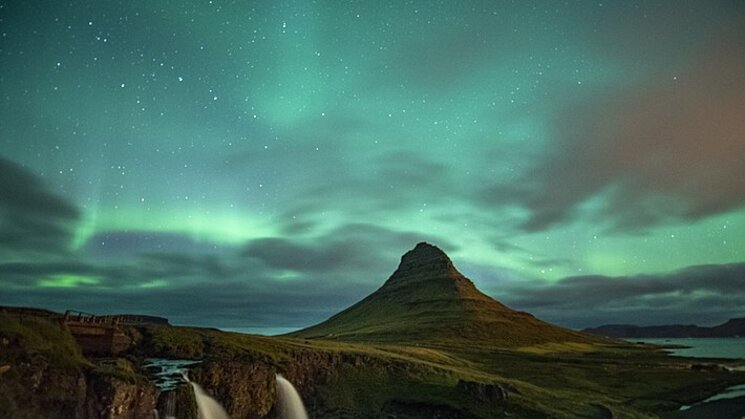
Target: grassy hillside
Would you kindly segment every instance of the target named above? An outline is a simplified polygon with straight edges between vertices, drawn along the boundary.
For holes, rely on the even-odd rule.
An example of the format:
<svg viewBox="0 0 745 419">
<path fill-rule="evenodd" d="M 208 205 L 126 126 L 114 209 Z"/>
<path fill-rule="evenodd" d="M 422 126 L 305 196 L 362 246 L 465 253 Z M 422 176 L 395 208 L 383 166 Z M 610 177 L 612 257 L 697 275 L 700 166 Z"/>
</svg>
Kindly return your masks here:
<svg viewBox="0 0 745 419">
<path fill-rule="evenodd" d="M 310 411 L 322 417 L 374 417 L 380 412 L 397 412 L 398 417 L 430 417 L 435 414 L 465 417 L 494 418 L 506 412 L 518 417 L 601 417 L 610 411 L 617 417 L 656 417 L 662 412 L 676 409 L 681 404 L 699 400 L 737 382 L 745 382 L 745 374 L 720 371 L 698 371 L 691 368 L 692 360 L 670 357 L 649 345 L 633 345 L 624 343 L 547 345 L 498 350 L 466 345 L 457 348 L 383 344 L 367 344 L 322 340 L 312 340 L 284 337 L 274 338 L 187 328 L 157 327 L 148 331 L 166 353 L 177 354 L 185 341 L 199 340 L 203 356 L 229 356 L 256 362 L 266 362 L 295 381 Z M 487 400 L 462 385 L 467 382 L 485 386 L 497 385 L 507 390 L 506 400 Z M 312 380 L 314 385 L 303 385 Z"/>
<path fill-rule="evenodd" d="M 572 342 L 589 344 L 611 342 L 601 337 L 577 332 L 546 323 L 527 313 L 513 310 L 479 291 L 470 280 L 457 271 L 450 260 L 440 249 L 425 243 L 421 243 L 404 255 L 398 268 L 382 287 L 356 304 L 319 324 L 288 335 L 292 337 L 315 339 L 326 339 L 355 342 L 424 344 L 428 345 L 451 346 L 473 345 L 496 348 L 515 348 L 540 344 Z"/>
<path fill-rule="evenodd" d="M 2 347 L 0 354 L 0 361 L 8 364 L 15 363 L 37 357 L 41 357 L 56 365 L 76 370 L 89 363 L 82 356 L 80 348 L 71 335 L 64 330 L 58 323 L 43 318 L 32 316 L 12 316 L 0 314 L 0 336 Z"/>
<path fill-rule="evenodd" d="M 80 380 L 106 376 L 137 382 L 144 379 L 137 361 L 149 357 L 200 359 L 204 362 L 192 372 L 206 389 L 240 417 L 270 414 L 275 395 L 273 378 L 275 373 L 282 373 L 296 385 L 312 415 L 327 418 L 358 417 L 377 417 L 381 412 L 399 417 L 432 417 L 493 418 L 509 414 L 513 417 L 602 417 L 610 412 L 619 417 L 651 417 L 708 396 L 728 385 L 745 382 L 745 373 L 691 369 L 692 360 L 669 357 L 650 346 L 609 343 L 550 343 L 499 349 L 473 345 L 448 345 L 361 343 L 247 335 L 209 329 L 163 326 L 152 326 L 129 329 L 137 344 L 116 363 L 85 359 L 69 334 L 56 323 L 41 319 L 2 317 L 0 321 L 0 408 L 19 417 L 46 417 L 57 408 L 77 412 L 92 394 L 79 390 Z"/>
</svg>

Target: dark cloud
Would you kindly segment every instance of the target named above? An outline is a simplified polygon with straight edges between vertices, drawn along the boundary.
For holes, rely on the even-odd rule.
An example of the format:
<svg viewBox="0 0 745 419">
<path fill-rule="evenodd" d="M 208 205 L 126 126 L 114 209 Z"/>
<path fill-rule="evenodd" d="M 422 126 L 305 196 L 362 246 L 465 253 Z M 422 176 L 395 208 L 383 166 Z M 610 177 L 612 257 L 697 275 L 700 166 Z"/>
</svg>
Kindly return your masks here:
<svg viewBox="0 0 745 419">
<path fill-rule="evenodd" d="M 320 321 L 360 299 L 379 286 L 385 280 L 385 275 L 363 271 L 358 272 L 360 277 L 379 276 L 376 280 L 361 281 L 330 269 L 324 272 L 299 271 L 293 278 L 279 278 L 275 269 L 250 262 L 237 265 L 229 256 L 219 259 L 205 259 L 196 255 L 149 255 L 142 259 L 115 266 L 102 266 L 84 263 L 60 264 L 25 263 L 0 265 L 0 304 L 36 306 L 59 310 L 74 309 L 97 313 L 132 312 L 165 316 L 175 323 L 230 328 L 303 327 Z M 41 281 L 64 276 L 95 279 L 95 283 L 80 283 L 70 287 L 48 285 L 39 287 Z"/>
<path fill-rule="evenodd" d="M 34 260 L 0 264 L 0 304 L 41 306 L 59 310 L 75 309 L 99 313 L 136 312 L 167 316 L 177 323 L 239 328 L 284 327 L 303 327 L 322 320 L 354 303 L 379 287 L 395 268 L 401 255 L 419 241 L 429 240 L 451 251 L 458 249 L 446 240 L 413 232 L 399 232 L 367 224 L 347 224 L 308 239 L 272 238 L 251 240 L 242 246 L 199 246 L 186 236 L 172 233 L 112 232 L 97 234 L 80 252 L 61 262 Z M 95 245 L 101 239 L 114 249 L 103 253 Z M 64 284 L 65 278 L 74 283 Z"/>
<path fill-rule="evenodd" d="M 736 209 L 745 203 L 745 130 L 745 38 L 738 36 L 721 39 L 718 44 L 697 56 L 696 64 L 686 69 L 614 94 L 603 90 L 596 98 L 568 108 L 561 112 L 554 127 L 559 144 L 519 181 L 509 185 L 501 185 L 489 190 L 484 199 L 488 203 L 511 201 L 527 208 L 531 213 L 523 227 L 530 231 L 542 230 L 575 217 L 581 206 L 594 198 L 603 197 L 603 204 L 591 214 L 621 230 L 638 230 L 661 223 L 684 220 L 694 220 Z"/>
<path fill-rule="evenodd" d="M 237 247 L 197 241 L 184 234 L 136 231 L 96 233 L 78 252 L 67 253 L 65 258 L 28 258 L 0 264 L 0 304 L 31 305 L 63 310 L 70 308 L 100 313 L 137 312 L 169 316 L 175 323 L 236 328 L 301 327 L 320 321 L 350 305 L 377 289 L 395 268 L 401 255 L 419 241 L 431 241 L 450 253 L 460 250 L 447 239 L 413 231 L 397 231 L 366 223 L 347 223 L 333 229 L 299 236 L 256 239 Z M 700 266 L 669 274 L 611 278 L 599 276 L 571 277 L 550 285 L 527 281 L 508 270 L 465 264 L 461 268 L 496 298 L 552 321 L 581 327 L 605 323 L 716 322 L 740 312 L 745 286 L 745 264 Z M 22 244 L 37 253 L 64 249 L 70 240 L 69 227 L 78 220 L 78 210 L 47 190 L 34 175 L 12 162 L 3 161 L 2 206 L 5 222 L 18 221 L 14 228 L 27 234 Z M 381 156 L 379 180 L 409 176 L 412 184 L 428 186 L 431 178 L 448 177 L 445 166 L 403 152 Z M 534 255 L 503 238 L 494 245 L 503 252 L 516 252 L 534 266 L 557 266 L 571 263 L 565 259 Z M 60 231 L 57 241 L 47 241 L 53 231 Z"/>
<path fill-rule="evenodd" d="M 156 252 L 146 239 L 143 252 L 129 251 L 141 242 L 128 235 L 121 258 L 91 258 L 83 253 L 62 262 L 27 261 L 0 264 L 0 304 L 41 306 L 61 310 L 70 308 L 100 313 L 135 312 L 167 316 L 177 323 L 231 328 L 302 327 L 320 321 L 352 304 L 376 289 L 395 268 L 401 255 L 419 241 L 426 240 L 437 244 L 450 253 L 459 249 L 442 238 L 411 232 L 399 232 L 368 224 L 348 224 L 308 239 L 277 238 L 253 240 L 241 247 L 227 247 L 218 252 L 201 248 L 196 251 L 178 251 L 180 240 L 166 234 L 155 243 L 176 243 L 170 251 Z M 667 322 L 716 322 L 740 312 L 745 279 L 745 264 L 697 266 L 669 274 L 611 278 L 600 276 L 571 277 L 550 285 L 533 282 L 494 267 L 464 264 L 460 268 L 493 296 L 516 308 L 526 310 L 554 322 L 579 327 L 608 323 L 629 322 L 644 324 Z M 70 287 L 55 286 L 54 278 L 94 278 L 91 283 L 81 282 Z M 535 263 L 562 264 L 562 260 L 539 260 Z"/>
<path fill-rule="evenodd" d="M 18 279 L 22 281 L 34 279 L 47 275 L 57 273 L 88 274 L 92 272 L 91 266 L 85 263 L 75 261 L 53 262 L 43 262 L 36 261 L 32 262 L 8 262 L 0 264 L 0 276 L 4 282 L 15 279 Z"/>
<path fill-rule="evenodd" d="M 590 276 L 569 277 L 552 284 L 525 283 L 521 285 L 512 284 L 508 290 L 499 290 L 505 302 L 516 308 L 528 311 L 550 320 L 579 327 L 596 326 L 602 323 L 636 323 L 645 325 L 668 322 L 681 323 L 707 323 L 723 321 L 730 317 L 745 315 L 741 302 L 745 299 L 745 262 L 740 264 L 696 266 L 665 274 L 614 277 Z"/>
<path fill-rule="evenodd" d="M 250 267 L 245 264 L 239 266 L 230 258 L 231 254 L 225 255 L 210 254 L 162 253 L 147 253 L 142 255 L 138 261 L 141 266 L 146 267 L 155 272 L 163 272 L 158 276 L 166 278 L 187 276 L 219 281 L 225 278 L 233 277 Z"/>
<path fill-rule="evenodd" d="M 0 264 L 0 284 L 4 287 L 12 287 L 25 290 L 30 293 L 35 292 L 40 282 L 54 277 L 67 276 L 74 276 L 95 279 L 96 283 L 84 285 L 91 288 L 105 288 L 113 290 L 136 286 L 157 279 L 177 280 L 186 277 L 193 277 L 204 271 L 193 267 L 197 264 L 193 260 L 188 266 L 162 265 L 156 266 L 144 264 L 137 260 L 131 260 L 117 264 L 95 263 L 83 260 L 85 258 L 72 256 L 61 262 L 35 260 L 31 261 L 11 262 Z M 65 294 L 73 293 L 77 290 L 64 290 L 59 294 L 63 299 Z"/>
<path fill-rule="evenodd" d="M 51 191 L 40 179 L 27 169 L 10 160 L 0 157 L 0 255 L 21 254 L 25 252 L 38 253 L 64 253 L 71 239 L 71 232 L 80 215 L 76 207 Z"/>
<path fill-rule="evenodd" d="M 350 295 L 356 298 L 360 292 L 356 290 L 359 286 L 336 282 L 329 284 L 307 280 L 267 285 L 266 281 L 214 282 L 206 280 L 186 286 L 120 289 L 82 287 L 73 289 L 37 289 L 32 292 L 17 290 L 5 290 L 0 293 L 0 304 L 43 307 L 61 311 L 72 309 L 95 313 L 139 313 L 169 317 L 172 323 L 227 328 L 266 328 L 279 327 L 300 328 L 322 321 L 337 311 L 351 304 Z"/>
<path fill-rule="evenodd" d="M 438 244 L 449 250 L 458 249 L 447 240 L 431 235 L 405 231 L 401 232 L 363 223 L 344 225 L 322 235 L 307 239 L 269 238 L 250 241 L 243 249 L 243 255 L 249 258 L 259 260 L 269 267 L 281 270 L 289 270 L 298 272 L 343 273 L 357 277 L 378 271 L 378 280 L 382 279 L 383 274 L 394 269 L 400 256 L 419 241 L 430 241 Z"/>
<path fill-rule="evenodd" d="M 77 209 L 58 196 L 49 191 L 39 178 L 27 169 L 10 160 L 0 157 L 0 204 L 6 210 L 60 220 L 76 219 L 79 214 Z"/>
<path fill-rule="evenodd" d="M 312 244 L 303 244 L 290 240 L 278 238 L 252 240 L 245 248 L 244 255 L 263 261 L 268 267 L 298 271 L 325 271 L 343 266 L 355 267 L 359 265 L 365 265 L 369 258 L 365 254 L 364 250 L 346 246 L 343 242 Z"/>
</svg>

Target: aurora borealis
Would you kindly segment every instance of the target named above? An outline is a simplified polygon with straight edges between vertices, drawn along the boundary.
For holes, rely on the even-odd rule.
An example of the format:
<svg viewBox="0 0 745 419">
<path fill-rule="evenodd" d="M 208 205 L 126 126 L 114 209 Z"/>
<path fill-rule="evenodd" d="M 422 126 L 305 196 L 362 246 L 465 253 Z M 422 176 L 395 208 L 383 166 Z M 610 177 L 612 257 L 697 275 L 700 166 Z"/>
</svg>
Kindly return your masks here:
<svg viewBox="0 0 745 419">
<path fill-rule="evenodd" d="M 0 303 L 97 312 L 134 312 L 168 316 L 173 322 L 269 332 L 306 326 L 350 305 L 382 284 L 405 251 L 424 239 L 441 247 L 482 290 L 504 303 L 573 328 L 610 323 L 695 322 L 708 325 L 745 314 L 745 9 L 739 2 L 450 2 L 217 1 L 165 1 L 0 3 Z"/>
</svg>

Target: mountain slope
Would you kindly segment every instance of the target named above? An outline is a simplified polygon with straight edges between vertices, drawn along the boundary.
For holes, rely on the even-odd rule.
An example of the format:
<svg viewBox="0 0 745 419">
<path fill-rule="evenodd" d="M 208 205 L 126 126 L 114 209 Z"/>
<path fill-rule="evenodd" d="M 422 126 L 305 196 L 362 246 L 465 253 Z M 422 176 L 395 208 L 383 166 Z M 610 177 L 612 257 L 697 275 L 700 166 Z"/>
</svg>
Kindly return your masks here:
<svg viewBox="0 0 745 419">
<path fill-rule="evenodd" d="M 292 337 L 334 339 L 349 341 L 395 343 L 458 344 L 500 347 L 516 347 L 561 342 L 598 343 L 601 338 L 554 326 L 537 319 L 528 313 L 512 310 L 479 291 L 470 280 L 458 272 L 447 255 L 438 248 L 426 243 L 419 243 L 415 248 L 404 255 L 398 268 L 382 287 L 359 302 L 319 324 L 291 334 Z"/>
</svg>

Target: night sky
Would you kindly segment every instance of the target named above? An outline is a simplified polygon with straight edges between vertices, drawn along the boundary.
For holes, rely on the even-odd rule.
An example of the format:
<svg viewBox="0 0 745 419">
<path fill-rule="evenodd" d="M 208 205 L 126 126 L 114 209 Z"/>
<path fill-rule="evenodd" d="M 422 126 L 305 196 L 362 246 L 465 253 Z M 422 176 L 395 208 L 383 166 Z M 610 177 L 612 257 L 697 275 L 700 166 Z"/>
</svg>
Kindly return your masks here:
<svg viewBox="0 0 745 419">
<path fill-rule="evenodd" d="M 124 1 L 72 2 L 0 1 L 0 303 L 104 313 L 133 312 L 167 316 L 172 322 L 271 333 L 314 324 L 375 290 L 394 270 L 401 255 L 421 240 L 439 245 L 482 290 L 506 304 L 566 326 L 581 327 L 609 323 L 714 323 L 745 314 L 745 39 L 745 5 L 736 1 L 576 2 L 420 1 Z"/>
</svg>

